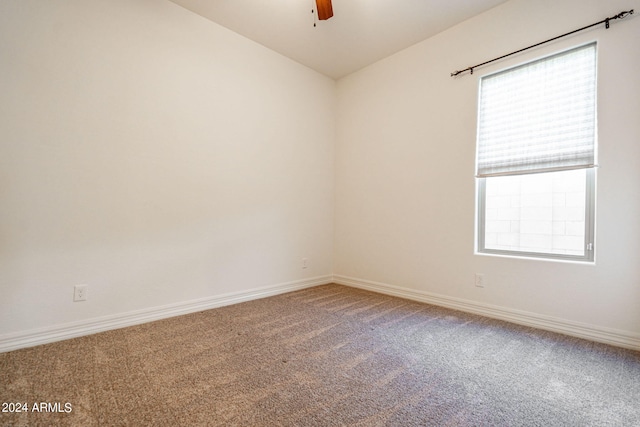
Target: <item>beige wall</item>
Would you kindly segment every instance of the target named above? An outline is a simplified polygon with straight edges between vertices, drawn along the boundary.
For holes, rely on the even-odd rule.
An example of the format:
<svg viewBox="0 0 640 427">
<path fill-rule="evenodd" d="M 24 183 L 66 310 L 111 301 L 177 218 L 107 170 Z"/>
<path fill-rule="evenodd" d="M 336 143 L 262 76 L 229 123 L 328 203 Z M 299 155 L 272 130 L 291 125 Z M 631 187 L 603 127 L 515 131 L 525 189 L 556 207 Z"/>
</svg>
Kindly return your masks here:
<svg viewBox="0 0 640 427">
<path fill-rule="evenodd" d="M 332 273 L 333 185 L 335 82 L 165 0 L 2 0 L 0 8 L 0 334 L 19 332 L 315 277 Z M 88 302 L 72 303 L 73 285 L 89 284 Z M 308 269 L 301 269 L 301 258 L 309 258 Z"/>
<path fill-rule="evenodd" d="M 339 81 L 337 125 L 335 274 L 455 298 L 475 303 L 627 332 L 640 338 L 640 119 L 640 56 L 637 44 L 640 39 L 640 18 L 637 14 L 627 20 L 612 23 L 612 29 L 597 28 L 478 70 L 472 75 L 451 79 L 450 73 L 633 8 L 640 12 L 640 1 L 562 0 L 527 1 L 513 0 Z M 596 264 L 590 265 L 502 258 L 474 255 L 475 188 L 474 169 L 478 80 L 482 75 L 591 40 L 599 41 L 599 122 L 600 166 L 598 170 Z M 488 283 L 484 289 L 473 286 L 475 272 L 484 273 Z"/>
</svg>

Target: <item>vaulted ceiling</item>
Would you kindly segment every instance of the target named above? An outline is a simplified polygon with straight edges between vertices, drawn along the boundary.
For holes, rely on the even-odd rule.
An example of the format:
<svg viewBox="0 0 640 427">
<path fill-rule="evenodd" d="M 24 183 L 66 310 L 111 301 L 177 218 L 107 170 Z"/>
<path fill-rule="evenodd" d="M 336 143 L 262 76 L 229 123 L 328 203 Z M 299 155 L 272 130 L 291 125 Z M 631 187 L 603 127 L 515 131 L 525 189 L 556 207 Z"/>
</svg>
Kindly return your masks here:
<svg viewBox="0 0 640 427">
<path fill-rule="evenodd" d="M 333 0 L 333 18 L 320 22 L 312 11 L 315 7 L 315 0 L 171 0 L 183 7 L 334 79 L 338 79 L 427 38 L 502 3 L 508 0 Z"/>
</svg>

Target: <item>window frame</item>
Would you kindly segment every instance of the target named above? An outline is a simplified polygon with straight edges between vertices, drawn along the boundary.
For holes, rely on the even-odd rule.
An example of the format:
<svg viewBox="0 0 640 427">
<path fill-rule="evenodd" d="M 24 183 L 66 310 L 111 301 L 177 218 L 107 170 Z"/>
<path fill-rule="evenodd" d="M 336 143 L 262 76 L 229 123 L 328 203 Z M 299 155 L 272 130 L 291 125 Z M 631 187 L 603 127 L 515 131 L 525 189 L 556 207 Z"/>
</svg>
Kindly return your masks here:
<svg viewBox="0 0 640 427">
<path fill-rule="evenodd" d="M 596 244 L 595 246 L 596 228 L 595 218 L 596 214 L 596 194 L 597 162 L 589 167 L 585 167 L 585 212 L 584 255 L 574 255 L 499 249 L 485 248 L 486 210 L 486 180 L 493 176 L 476 176 L 475 254 L 479 255 L 502 256 L 539 260 L 569 261 L 594 264 L 595 260 Z M 594 155 L 597 160 L 597 83 L 598 43 L 593 41 L 565 49 L 512 66 L 496 72 L 492 72 L 478 78 L 478 125 L 477 138 L 479 138 L 481 91 L 483 78 L 524 66 L 574 50 L 593 44 L 595 48 L 596 86 L 596 97 L 594 101 L 596 113 L 596 125 L 594 147 Z M 572 168 L 563 168 L 556 170 L 548 170 L 533 173 L 550 173 L 564 171 Z M 524 175 L 529 172 L 516 173 L 509 173 L 515 175 Z M 478 140 L 476 140 L 476 154 L 478 149 Z M 479 166 L 476 159 L 476 168 Z"/>
<path fill-rule="evenodd" d="M 477 178 L 477 186 L 476 191 L 477 197 L 476 254 L 485 255 L 495 255 L 526 258 L 582 262 L 595 263 L 595 228 L 596 168 L 586 168 L 585 179 L 585 222 L 584 245 L 584 255 L 574 255 L 550 253 L 485 248 L 486 204 L 486 179 L 491 179 L 483 177 Z"/>
</svg>

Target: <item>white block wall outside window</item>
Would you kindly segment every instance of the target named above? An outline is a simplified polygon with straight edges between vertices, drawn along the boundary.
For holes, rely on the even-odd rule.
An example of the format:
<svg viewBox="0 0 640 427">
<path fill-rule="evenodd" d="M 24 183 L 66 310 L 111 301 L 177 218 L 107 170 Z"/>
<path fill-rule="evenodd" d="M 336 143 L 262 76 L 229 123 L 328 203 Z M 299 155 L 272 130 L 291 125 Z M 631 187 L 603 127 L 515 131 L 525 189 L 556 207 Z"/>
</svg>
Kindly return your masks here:
<svg viewBox="0 0 640 427">
<path fill-rule="evenodd" d="M 486 180 L 485 248 L 490 249 L 512 251 L 520 251 L 583 256 L 584 252 L 585 226 L 585 169 L 534 175 L 524 175 L 497 177 Z"/>
</svg>

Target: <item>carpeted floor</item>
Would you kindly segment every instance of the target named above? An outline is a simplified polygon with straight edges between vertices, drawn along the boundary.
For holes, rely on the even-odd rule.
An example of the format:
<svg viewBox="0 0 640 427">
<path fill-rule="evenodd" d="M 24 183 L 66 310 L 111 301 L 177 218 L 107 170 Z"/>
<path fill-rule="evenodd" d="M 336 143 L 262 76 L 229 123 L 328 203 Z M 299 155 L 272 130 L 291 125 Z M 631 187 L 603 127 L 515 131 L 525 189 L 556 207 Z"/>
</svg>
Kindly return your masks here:
<svg viewBox="0 0 640 427">
<path fill-rule="evenodd" d="M 640 353 L 337 285 L 329 285 L 47 345 L 0 354 L 0 402 L 27 403 L 28 413 L 0 413 L 0 426 L 37 425 L 236 426 L 640 426 Z"/>
</svg>

